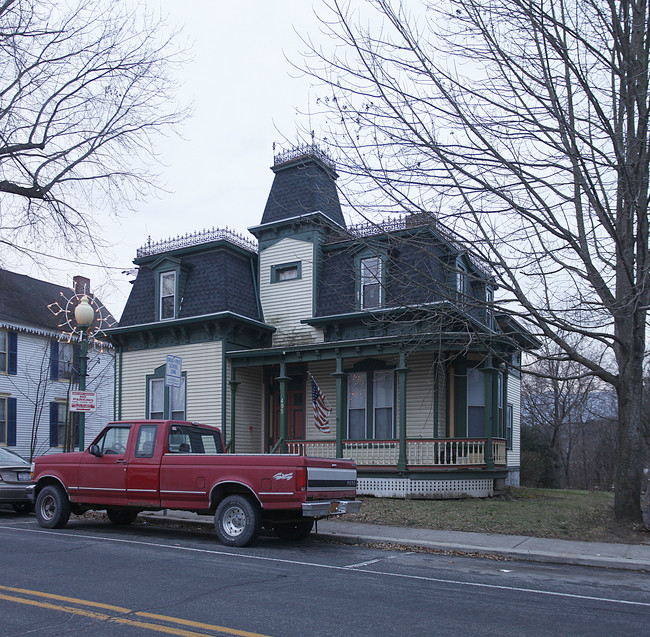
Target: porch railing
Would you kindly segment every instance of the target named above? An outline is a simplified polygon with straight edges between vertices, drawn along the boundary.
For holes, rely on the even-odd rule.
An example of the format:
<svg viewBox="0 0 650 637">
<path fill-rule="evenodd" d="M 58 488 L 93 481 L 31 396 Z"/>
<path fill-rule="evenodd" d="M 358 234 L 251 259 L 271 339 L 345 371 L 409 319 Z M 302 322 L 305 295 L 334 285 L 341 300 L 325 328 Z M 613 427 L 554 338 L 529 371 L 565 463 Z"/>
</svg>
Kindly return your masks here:
<svg viewBox="0 0 650 637">
<path fill-rule="evenodd" d="M 482 466 L 486 464 L 485 452 L 487 441 L 483 439 L 409 439 L 406 443 L 407 464 L 416 467 L 453 467 Z M 345 440 L 343 444 L 343 457 L 354 459 L 358 466 L 396 466 L 399 458 L 399 440 Z M 336 457 L 336 443 L 332 441 L 288 441 L 287 448 L 289 453 L 330 458 Z M 505 439 L 492 440 L 493 464 L 505 466 L 506 462 L 506 450 Z"/>
</svg>

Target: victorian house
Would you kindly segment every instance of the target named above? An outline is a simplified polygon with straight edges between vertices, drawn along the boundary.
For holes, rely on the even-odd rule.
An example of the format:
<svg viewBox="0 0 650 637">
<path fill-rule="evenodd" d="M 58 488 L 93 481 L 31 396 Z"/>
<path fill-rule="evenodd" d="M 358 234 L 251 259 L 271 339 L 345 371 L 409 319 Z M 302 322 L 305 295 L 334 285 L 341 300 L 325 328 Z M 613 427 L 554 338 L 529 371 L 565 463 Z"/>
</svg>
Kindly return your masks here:
<svg viewBox="0 0 650 637">
<path fill-rule="evenodd" d="M 359 469 L 359 492 L 385 496 L 446 497 L 490 495 L 504 483 L 519 484 L 520 383 L 518 365 L 522 351 L 539 345 L 511 316 L 493 313 L 494 280 L 481 263 L 438 226 L 434 215 L 413 215 L 380 223 L 348 227 L 341 211 L 334 165 L 318 147 L 308 146 L 277 156 L 272 170 L 275 176 L 259 225 L 250 228 L 250 240 L 226 230 L 214 230 L 143 246 L 137 253 L 138 274 L 118 327 L 108 330 L 115 348 L 118 418 L 178 418 L 220 426 L 231 452 L 304 454 L 355 459 Z M 181 364 L 175 380 L 169 378 L 167 358 Z"/>
</svg>

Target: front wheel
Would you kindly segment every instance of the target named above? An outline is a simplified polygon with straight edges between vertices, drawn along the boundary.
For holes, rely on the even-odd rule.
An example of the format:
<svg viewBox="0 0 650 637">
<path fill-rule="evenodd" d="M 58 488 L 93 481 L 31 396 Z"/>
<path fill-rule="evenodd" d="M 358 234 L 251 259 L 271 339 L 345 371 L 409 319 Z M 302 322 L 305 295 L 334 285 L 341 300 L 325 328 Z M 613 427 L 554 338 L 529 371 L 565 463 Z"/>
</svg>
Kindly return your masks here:
<svg viewBox="0 0 650 637">
<path fill-rule="evenodd" d="M 220 540 L 224 545 L 242 547 L 255 541 L 259 535 L 261 528 L 261 517 L 259 508 L 246 497 L 241 495 L 231 495 L 222 500 L 215 513 L 215 529 Z"/>
<path fill-rule="evenodd" d="M 38 495 L 36 502 L 36 515 L 39 525 L 45 528 L 64 528 L 69 519 L 71 511 L 70 501 L 62 487 L 55 485 L 50 485 L 43 488 Z"/>
</svg>

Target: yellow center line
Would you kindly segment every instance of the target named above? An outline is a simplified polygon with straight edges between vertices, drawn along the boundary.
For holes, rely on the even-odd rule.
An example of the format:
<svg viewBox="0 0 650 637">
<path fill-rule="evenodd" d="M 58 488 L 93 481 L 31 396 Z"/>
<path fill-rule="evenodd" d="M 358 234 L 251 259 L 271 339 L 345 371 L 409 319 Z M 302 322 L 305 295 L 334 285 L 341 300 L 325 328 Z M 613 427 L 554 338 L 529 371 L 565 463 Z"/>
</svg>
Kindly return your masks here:
<svg viewBox="0 0 650 637">
<path fill-rule="evenodd" d="M 168 616 L 149 613 L 143 611 L 135 612 L 126 608 L 38 591 L 0 585 L 0 590 L 49 599 L 109 610 L 124 614 L 132 614 L 142 617 L 209 631 L 241 637 L 269 637 L 261 634 Z M 134 626 L 154 631 L 185 637 L 206 637 L 206 632 L 196 632 L 171 626 L 165 626 L 107 614 L 63 605 L 0 593 L 0 599 L 83 616 L 98 620 Z"/>
<path fill-rule="evenodd" d="M 122 613 L 132 613 L 131 609 L 121 607 L 107 604 L 63 596 L 55 594 L 19 588 L 0 585 L 0 590 L 8 591 L 40 597 L 79 604 L 82 605 L 95 607 Z"/>
</svg>

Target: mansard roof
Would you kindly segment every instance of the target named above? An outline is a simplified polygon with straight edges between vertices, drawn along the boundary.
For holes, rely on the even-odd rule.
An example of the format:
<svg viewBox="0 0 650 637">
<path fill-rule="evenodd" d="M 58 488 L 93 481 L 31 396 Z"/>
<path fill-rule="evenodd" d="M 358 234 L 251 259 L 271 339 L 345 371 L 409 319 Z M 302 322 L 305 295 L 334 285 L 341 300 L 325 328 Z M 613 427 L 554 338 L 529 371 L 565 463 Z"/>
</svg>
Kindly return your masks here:
<svg viewBox="0 0 650 637">
<path fill-rule="evenodd" d="M 338 177 L 331 159 L 314 144 L 299 147 L 275 156 L 274 165 L 271 169 L 275 176 L 262 218 L 261 225 L 270 224 L 293 219 L 316 212 L 320 212 L 339 226 L 346 227 L 335 182 Z"/>
<path fill-rule="evenodd" d="M 182 299 L 177 318 L 181 320 L 227 312 L 258 321 L 262 320 L 257 298 L 255 276 L 257 257 L 255 245 L 228 231 L 214 230 L 155 244 L 149 244 L 138 250 L 138 257 L 134 262 L 140 267 L 120 321 L 119 327 L 149 324 L 156 321 L 156 273 L 167 264 L 179 265 L 185 277 L 181 295 Z"/>
</svg>

